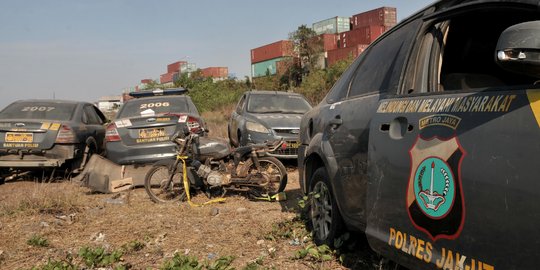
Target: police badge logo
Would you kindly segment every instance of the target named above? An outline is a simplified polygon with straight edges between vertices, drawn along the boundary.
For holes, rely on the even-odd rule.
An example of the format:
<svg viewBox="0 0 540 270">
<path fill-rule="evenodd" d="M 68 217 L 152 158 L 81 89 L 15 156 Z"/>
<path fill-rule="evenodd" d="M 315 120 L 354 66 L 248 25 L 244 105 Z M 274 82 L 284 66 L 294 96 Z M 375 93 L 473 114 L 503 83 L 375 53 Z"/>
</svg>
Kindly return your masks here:
<svg viewBox="0 0 540 270">
<path fill-rule="evenodd" d="M 455 239 L 460 233 L 464 223 L 465 213 L 465 207 L 461 184 L 460 167 L 462 160 L 466 153 L 459 143 L 457 136 L 445 141 L 435 137 L 428 140 L 419 137 L 409 152 L 411 159 L 411 169 L 407 191 L 407 204 L 409 217 L 416 228 L 426 233 L 434 241 L 441 238 L 450 239 Z"/>
</svg>

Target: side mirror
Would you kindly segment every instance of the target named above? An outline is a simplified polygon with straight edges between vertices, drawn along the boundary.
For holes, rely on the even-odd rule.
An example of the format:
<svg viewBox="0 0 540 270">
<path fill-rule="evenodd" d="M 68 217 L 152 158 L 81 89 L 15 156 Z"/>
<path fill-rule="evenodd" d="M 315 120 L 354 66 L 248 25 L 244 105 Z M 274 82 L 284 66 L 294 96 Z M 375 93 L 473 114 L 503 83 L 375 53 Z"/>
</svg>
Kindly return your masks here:
<svg viewBox="0 0 540 270">
<path fill-rule="evenodd" d="M 540 78 L 540 21 L 531 21 L 514 25 L 508 28 L 501 33 L 496 48 L 496 61 L 499 66 L 504 69 L 513 72 L 538 78 Z"/>
</svg>

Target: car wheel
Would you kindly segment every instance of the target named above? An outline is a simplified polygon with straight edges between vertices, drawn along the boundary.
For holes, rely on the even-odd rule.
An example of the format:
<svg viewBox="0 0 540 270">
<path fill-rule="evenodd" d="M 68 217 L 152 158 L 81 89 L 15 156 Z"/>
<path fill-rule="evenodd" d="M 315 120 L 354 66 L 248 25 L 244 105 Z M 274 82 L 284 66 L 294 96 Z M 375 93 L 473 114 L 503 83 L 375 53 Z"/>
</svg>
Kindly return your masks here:
<svg viewBox="0 0 540 270">
<path fill-rule="evenodd" d="M 239 145 L 237 144 L 236 144 L 233 140 L 231 135 L 230 126 L 228 126 L 227 130 L 228 134 L 229 142 L 231 146 L 237 147 Z"/>
<path fill-rule="evenodd" d="M 321 167 L 316 170 L 311 179 L 310 198 L 310 207 L 309 216 L 311 228 L 314 236 L 314 242 L 318 245 L 322 245 L 324 244 L 332 247 L 334 243 L 334 239 L 340 235 L 343 227 L 343 222 L 330 184 L 328 174 L 325 168 Z"/>
</svg>

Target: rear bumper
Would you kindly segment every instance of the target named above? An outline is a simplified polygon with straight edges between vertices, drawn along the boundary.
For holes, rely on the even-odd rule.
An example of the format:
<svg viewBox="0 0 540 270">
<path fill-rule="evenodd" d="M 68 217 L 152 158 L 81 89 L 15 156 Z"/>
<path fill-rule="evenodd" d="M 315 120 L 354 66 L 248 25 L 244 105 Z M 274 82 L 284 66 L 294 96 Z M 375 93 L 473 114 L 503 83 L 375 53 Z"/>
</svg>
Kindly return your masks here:
<svg viewBox="0 0 540 270">
<path fill-rule="evenodd" d="M 167 159 L 174 159 L 176 155 L 174 142 L 166 142 L 158 144 L 141 144 L 133 146 L 127 146 L 120 141 L 118 142 L 107 142 L 106 147 L 106 157 L 113 162 L 121 165 L 138 164 L 144 164 L 153 163 L 160 160 Z"/>
<path fill-rule="evenodd" d="M 60 167 L 69 160 L 74 159 L 79 151 L 82 155 L 82 151 L 75 145 L 56 145 L 52 148 L 47 150 L 27 149 L 0 149 L 0 168 L 30 168 L 53 167 Z"/>
</svg>

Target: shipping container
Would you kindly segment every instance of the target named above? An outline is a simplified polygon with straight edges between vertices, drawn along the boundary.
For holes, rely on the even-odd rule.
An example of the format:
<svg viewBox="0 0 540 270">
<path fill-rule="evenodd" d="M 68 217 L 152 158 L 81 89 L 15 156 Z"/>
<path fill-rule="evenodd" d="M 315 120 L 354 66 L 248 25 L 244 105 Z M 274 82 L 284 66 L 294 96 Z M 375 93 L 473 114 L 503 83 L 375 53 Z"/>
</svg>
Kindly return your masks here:
<svg viewBox="0 0 540 270">
<path fill-rule="evenodd" d="M 285 74 L 289 68 L 290 68 L 294 66 L 300 66 L 300 58 L 296 57 L 288 57 L 284 58 L 280 59 L 282 60 L 276 61 L 276 74 L 281 75 Z"/>
<path fill-rule="evenodd" d="M 252 64 L 261 62 L 276 58 L 288 56 L 293 56 L 293 46 L 291 41 L 287 40 L 282 40 L 276 42 L 259 47 L 251 50 L 251 62 Z"/>
<path fill-rule="evenodd" d="M 226 67 L 206 67 L 208 68 L 201 69 L 201 74 L 203 77 L 212 78 L 227 78 L 228 76 L 228 68 Z"/>
<path fill-rule="evenodd" d="M 141 84 L 149 84 L 153 82 L 153 80 L 151 79 L 143 79 L 139 82 L 141 82 Z"/>
<path fill-rule="evenodd" d="M 194 63 L 189 63 L 185 62 L 187 63 L 182 63 L 180 67 L 180 73 L 188 73 L 188 74 L 197 70 L 196 64 Z"/>
<path fill-rule="evenodd" d="M 387 30 L 385 26 L 378 26 L 374 25 L 372 26 L 366 26 L 358 28 L 345 32 L 339 34 L 338 48 L 344 48 L 351 47 L 355 46 L 359 44 L 370 44 Z"/>
<path fill-rule="evenodd" d="M 351 20 L 352 28 L 355 29 L 360 27 L 371 26 L 384 26 L 388 29 L 396 25 L 397 23 L 397 9 L 394 7 L 383 7 L 357 14 L 352 16 Z"/>
<path fill-rule="evenodd" d="M 160 83 L 162 84 L 169 83 L 173 82 L 175 74 L 179 73 L 177 72 L 173 72 L 171 73 L 167 73 L 160 75 Z"/>
<path fill-rule="evenodd" d="M 167 73 L 172 73 L 181 71 L 180 70 L 180 66 L 185 63 L 188 63 L 185 61 L 177 61 L 179 62 L 172 63 L 168 65 L 167 66 Z"/>
<path fill-rule="evenodd" d="M 341 60 L 348 59 L 346 58 L 351 57 L 354 59 L 364 51 L 368 46 L 368 44 L 359 44 L 357 45 L 345 48 L 341 48 L 327 52 L 327 66 L 330 66 Z"/>
<path fill-rule="evenodd" d="M 336 34 L 350 30 L 350 18 L 348 17 L 342 17 L 339 16 L 335 17 L 320 21 L 312 24 L 312 28 L 317 35 L 326 34 Z"/>
<path fill-rule="evenodd" d="M 338 35 L 336 34 L 322 34 L 317 36 L 318 40 L 322 40 L 323 50 L 324 52 L 332 50 L 339 48 L 337 47 L 337 43 Z"/>
<path fill-rule="evenodd" d="M 260 77 L 268 75 L 275 75 L 277 72 L 277 62 L 283 61 L 287 59 L 290 59 L 290 57 L 278 57 L 280 58 L 276 58 L 261 62 L 253 64 L 252 65 L 252 77 Z"/>
</svg>

